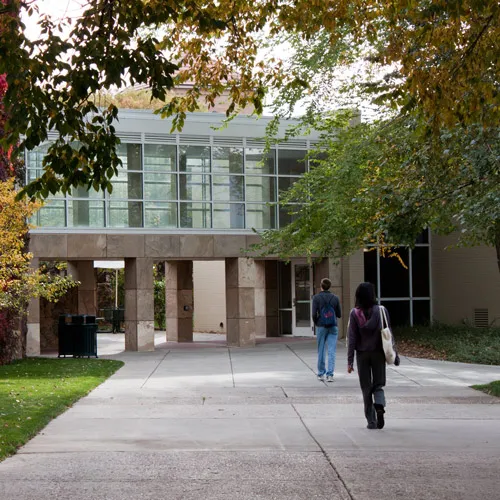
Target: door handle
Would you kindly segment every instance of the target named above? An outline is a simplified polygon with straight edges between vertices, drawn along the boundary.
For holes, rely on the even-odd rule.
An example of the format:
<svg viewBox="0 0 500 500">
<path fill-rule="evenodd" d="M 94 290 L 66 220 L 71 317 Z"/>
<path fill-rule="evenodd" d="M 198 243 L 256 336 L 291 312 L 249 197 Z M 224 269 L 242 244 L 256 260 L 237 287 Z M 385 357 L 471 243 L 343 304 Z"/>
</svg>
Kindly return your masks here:
<svg viewBox="0 0 500 500">
<path fill-rule="evenodd" d="M 293 297 L 293 307 L 296 307 L 296 302 L 297 302 L 295 297 L 294 299 Z"/>
</svg>

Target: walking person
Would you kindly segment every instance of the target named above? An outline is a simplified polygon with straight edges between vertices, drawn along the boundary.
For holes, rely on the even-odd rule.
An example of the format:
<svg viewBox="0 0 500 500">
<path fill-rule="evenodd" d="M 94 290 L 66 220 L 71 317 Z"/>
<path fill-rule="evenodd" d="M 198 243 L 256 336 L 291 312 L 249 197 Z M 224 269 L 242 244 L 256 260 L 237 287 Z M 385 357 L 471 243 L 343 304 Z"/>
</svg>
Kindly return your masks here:
<svg viewBox="0 0 500 500">
<path fill-rule="evenodd" d="M 333 382 L 335 363 L 336 349 L 338 334 L 337 318 L 341 318 L 341 308 L 339 298 L 334 294 L 330 292 L 331 282 L 328 278 L 321 279 L 321 292 L 313 296 L 312 303 L 312 318 L 316 328 L 317 345 L 318 349 L 317 372 L 318 379 L 322 381 Z M 327 369 L 325 369 L 325 348 L 327 351 Z"/>
<path fill-rule="evenodd" d="M 367 429 L 382 429 L 385 424 L 385 403 L 384 387 L 386 383 L 386 360 L 382 344 L 381 331 L 382 327 L 381 308 L 376 302 L 374 286 L 370 283 L 360 283 L 355 293 L 355 308 L 351 310 L 349 319 L 348 340 L 348 373 L 353 372 L 354 352 L 356 352 L 356 357 L 359 380 L 363 396 L 365 416 L 368 422 Z M 395 366 L 399 365 L 399 358 L 396 354 Z M 390 321 L 387 311 L 385 311 L 389 327 Z"/>
</svg>

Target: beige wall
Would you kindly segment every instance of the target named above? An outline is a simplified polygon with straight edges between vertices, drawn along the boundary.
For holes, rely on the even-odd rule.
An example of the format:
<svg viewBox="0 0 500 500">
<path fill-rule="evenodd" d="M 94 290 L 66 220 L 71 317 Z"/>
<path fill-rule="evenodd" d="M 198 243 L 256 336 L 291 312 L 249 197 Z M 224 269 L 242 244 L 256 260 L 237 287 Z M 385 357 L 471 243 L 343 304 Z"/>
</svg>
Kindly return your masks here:
<svg viewBox="0 0 500 500">
<path fill-rule="evenodd" d="M 469 248 L 444 249 L 456 242 L 456 236 L 450 236 L 432 236 L 432 257 L 433 315 L 435 320 L 448 323 L 457 323 L 467 320 L 474 324 L 474 309 L 488 309 L 488 316 L 490 324 L 496 318 L 495 325 L 500 326 L 500 274 L 497 267 L 495 249 L 484 246 Z"/>
<path fill-rule="evenodd" d="M 194 294 L 194 332 L 212 332 L 225 333 L 226 329 L 226 302 L 225 279 L 225 261 L 193 261 L 193 268 Z M 224 327 L 219 327 L 222 321 Z"/>
</svg>

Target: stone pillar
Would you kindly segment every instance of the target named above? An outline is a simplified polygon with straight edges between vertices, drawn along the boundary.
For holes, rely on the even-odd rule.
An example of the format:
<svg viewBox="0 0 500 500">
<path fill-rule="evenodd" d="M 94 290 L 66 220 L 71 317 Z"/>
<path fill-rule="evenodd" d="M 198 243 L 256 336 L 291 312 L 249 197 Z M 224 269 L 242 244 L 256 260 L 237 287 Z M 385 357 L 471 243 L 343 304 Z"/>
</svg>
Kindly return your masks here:
<svg viewBox="0 0 500 500">
<path fill-rule="evenodd" d="M 257 338 L 266 337 L 267 332 L 266 315 L 266 274 L 265 261 L 261 260 L 262 261 L 255 261 L 255 285 L 254 289 L 255 297 L 255 332 Z"/>
<path fill-rule="evenodd" d="M 280 336 L 279 321 L 279 292 L 278 269 L 278 261 L 265 261 L 265 282 L 266 290 L 265 288 L 266 304 L 266 333 L 267 337 L 276 337 Z"/>
<path fill-rule="evenodd" d="M 153 272 L 153 260 L 145 258 L 125 258 L 125 347 L 126 351 L 154 351 L 154 295 Z"/>
<path fill-rule="evenodd" d="M 41 351 L 40 319 L 40 299 L 36 298 L 32 298 L 29 303 L 28 308 L 27 326 L 26 349 L 26 355 L 29 356 L 39 355 Z M 39 258 L 33 258 L 29 266 L 35 269 L 39 267 Z"/>
<path fill-rule="evenodd" d="M 193 313 L 194 305 L 193 282 L 193 261 L 181 261 L 165 261 L 165 283 L 166 305 L 166 329 L 167 341 L 182 342 L 193 342 Z"/>
<path fill-rule="evenodd" d="M 251 258 L 225 258 L 226 274 L 226 304 L 227 326 L 227 345 L 236 347 L 255 346 L 255 288 L 256 270 L 255 261 Z"/>
<path fill-rule="evenodd" d="M 78 314 L 97 315 L 97 296 L 96 273 L 92 260 L 85 261 L 68 261 L 68 273 L 76 280 L 80 282 L 78 289 Z"/>
</svg>

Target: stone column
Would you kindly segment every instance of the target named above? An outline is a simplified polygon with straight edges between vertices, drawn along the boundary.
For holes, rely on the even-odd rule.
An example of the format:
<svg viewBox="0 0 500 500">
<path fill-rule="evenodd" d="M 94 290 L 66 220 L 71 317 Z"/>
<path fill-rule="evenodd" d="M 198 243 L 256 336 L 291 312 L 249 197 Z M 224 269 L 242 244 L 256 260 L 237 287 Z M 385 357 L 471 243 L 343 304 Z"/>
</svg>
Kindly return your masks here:
<svg viewBox="0 0 500 500">
<path fill-rule="evenodd" d="M 153 260 L 145 258 L 125 258 L 125 349 L 128 351 L 154 351 L 154 295 L 153 272 Z"/>
<path fill-rule="evenodd" d="M 193 261 L 178 261 L 165 261 L 165 283 L 166 305 L 166 329 L 167 341 L 182 342 L 193 342 L 193 313 L 194 305 L 193 282 Z"/>
<path fill-rule="evenodd" d="M 236 347 L 255 346 L 255 290 L 256 270 L 255 261 L 251 258 L 226 258 L 225 262 L 226 270 L 226 304 L 227 326 L 227 345 Z"/>
<path fill-rule="evenodd" d="M 261 260 L 262 261 L 255 261 L 255 285 L 254 289 L 255 297 L 255 332 L 257 338 L 266 337 L 267 330 L 266 317 L 266 272 L 265 261 Z"/>
<path fill-rule="evenodd" d="M 85 261 L 68 261 L 68 273 L 76 280 L 80 282 L 78 289 L 78 314 L 97 315 L 97 296 L 96 273 L 92 260 Z"/>
<path fill-rule="evenodd" d="M 279 321 L 279 292 L 278 269 L 278 261 L 265 261 L 265 282 L 266 290 L 265 288 L 266 302 L 266 333 L 267 337 L 276 337 L 280 336 Z"/>
<path fill-rule="evenodd" d="M 29 356 L 39 355 L 41 351 L 40 319 L 40 299 L 36 298 L 32 298 L 29 303 L 28 308 L 27 326 L 26 349 L 26 355 Z M 29 266 L 35 269 L 39 267 L 39 258 L 33 258 Z"/>
</svg>

